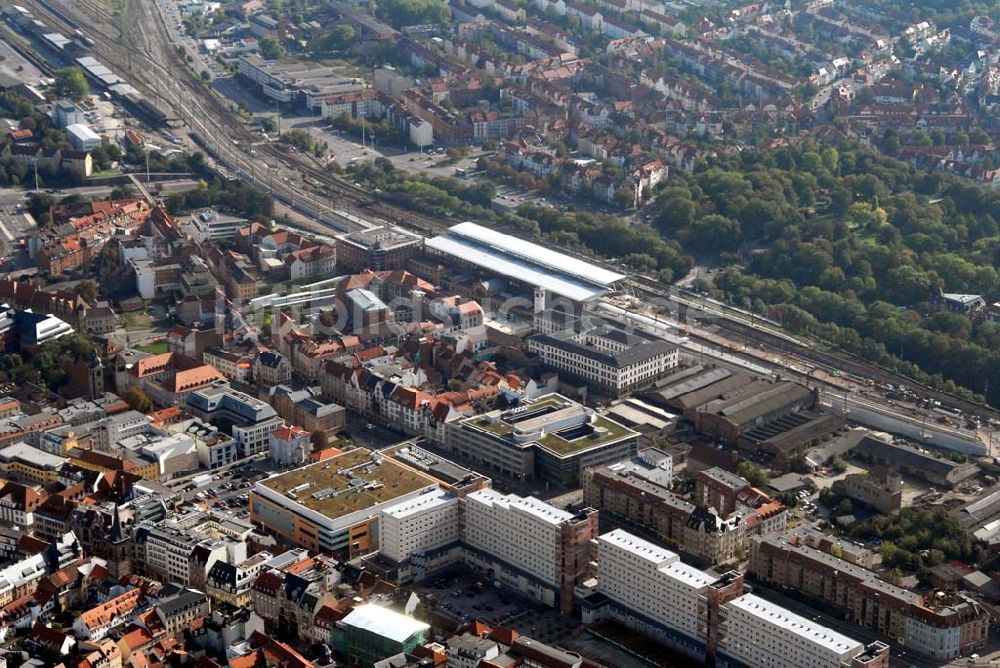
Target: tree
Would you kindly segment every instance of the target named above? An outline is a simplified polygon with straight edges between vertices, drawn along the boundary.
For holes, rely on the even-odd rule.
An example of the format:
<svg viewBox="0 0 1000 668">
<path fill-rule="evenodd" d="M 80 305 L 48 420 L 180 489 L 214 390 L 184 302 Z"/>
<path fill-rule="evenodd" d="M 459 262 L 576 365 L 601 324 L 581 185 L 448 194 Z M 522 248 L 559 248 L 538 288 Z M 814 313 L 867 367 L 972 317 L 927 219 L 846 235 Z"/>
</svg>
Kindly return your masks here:
<svg viewBox="0 0 1000 668">
<path fill-rule="evenodd" d="M 325 449 L 329 447 L 329 437 L 325 431 L 314 431 L 311 436 L 311 441 L 313 450 L 317 451 Z"/>
<path fill-rule="evenodd" d="M 846 498 L 842 498 L 838 503 L 835 510 L 836 514 L 841 515 L 848 515 L 853 513 L 853 505 L 850 499 Z"/>
<path fill-rule="evenodd" d="M 130 199 L 135 196 L 131 186 L 127 184 L 124 184 L 113 189 L 109 194 L 110 199 L 115 200 L 121 200 Z"/>
<path fill-rule="evenodd" d="M 83 70 L 77 66 L 71 66 L 57 70 L 54 76 L 54 82 L 52 86 L 58 95 L 71 98 L 75 100 L 80 100 L 89 94 L 89 87 Z"/>
<path fill-rule="evenodd" d="M 692 235 L 691 244 L 696 247 L 706 252 L 717 253 L 724 251 L 732 251 L 738 249 L 741 244 L 741 227 L 739 222 L 731 218 L 716 214 L 710 214 L 695 222 L 691 229 Z"/>
<path fill-rule="evenodd" d="M 82 280 L 73 287 L 73 292 L 79 297 L 89 304 L 93 305 L 97 300 L 99 296 L 99 289 L 97 284 L 91 280 Z"/>
<path fill-rule="evenodd" d="M 153 404 L 151 400 L 141 387 L 137 386 L 133 386 L 127 390 L 122 394 L 122 398 L 129 404 L 130 408 L 144 414 L 151 412 L 153 409 Z"/>
<path fill-rule="evenodd" d="M 894 156 L 899 150 L 901 145 L 898 133 L 895 129 L 889 128 L 883 133 L 882 140 L 882 149 L 887 155 Z"/>
<path fill-rule="evenodd" d="M 28 211 L 36 218 L 48 213 L 51 208 L 56 202 L 55 198 L 45 193 L 35 192 L 30 195 L 28 206 Z"/>
<path fill-rule="evenodd" d="M 281 58 L 285 52 L 279 40 L 276 36 L 267 36 L 260 41 L 259 46 L 262 57 L 268 60 L 276 60 Z"/>
<path fill-rule="evenodd" d="M 634 194 L 632 190 L 626 187 L 619 187 L 614 194 L 614 200 L 621 208 L 626 209 L 631 207 L 634 202 Z"/>
<path fill-rule="evenodd" d="M 347 48 L 352 44 L 356 37 L 356 31 L 350 24 L 339 24 L 330 32 L 330 46 L 334 49 L 342 50 Z"/>
<path fill-rule="evenodd" d="M 737 473 L 744 478 L 754 486 L 759 487 L 766 486 L 770 480 L 768 473 L 758 465 L 748 461 L 742 461 L 738 464 Z"/>
<path fill-rule="evenodd" d="M 379 15 L 396 27 L 431 23 L 436 24 L 443 24 L 447 22 L 450 13 L 446 4 L 440 0 L 384 0 L 379 3 Z"/>
</svg>

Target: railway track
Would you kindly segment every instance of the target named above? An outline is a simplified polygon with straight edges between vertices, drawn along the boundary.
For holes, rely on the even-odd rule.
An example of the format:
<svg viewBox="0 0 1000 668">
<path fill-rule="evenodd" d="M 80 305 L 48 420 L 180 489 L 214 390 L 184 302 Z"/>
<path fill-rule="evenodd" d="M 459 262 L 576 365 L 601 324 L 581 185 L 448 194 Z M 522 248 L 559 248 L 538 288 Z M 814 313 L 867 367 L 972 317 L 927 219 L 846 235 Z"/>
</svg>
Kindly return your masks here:
<svg viewBox="0 0 1000 668">
<path fill-rule="evenodd" d="M 1000 418 L 1000 413 L 990 407 L 972 403 L 934 389 L 920 383 L 911 378 L 899 375 L 879 366 L 840 352 L 820 349 L 804 343 L 799 339 L 785 333 L 768 323 L 766 327 L 753 326 L 743 321 L 743 312 L 726 306 L 713 303 L 711 307 L 721 315 L 710 322 L 731 341 L 741 341 L 765 350 L 776 351 L 800 364 L 822 372 L 831 380 L 841 376 L 852 378 L 861 386 L 868 380 L 877 385 L 905 386 L 926 397 L 939 401 L 944 405 L 960 409 L 965 415 L 977 415 L 985 422 Z M 673 293 L 665 286 L 645 277 L 632 281 L 638 289 L 655 298 L 677 299 L 678 293 Z M 697 317 L 697 312 L 690 315 L 690 307 L 688 317 Z M 735 312 L 727 315 L 727 310 Z"/>
<path fill-rule="evenodd" d="M 380 201 L 368 191 L 323 170 L 297 155 L 291 154 L 270 143 L 257 143 L 258 137 L 241 122 L 232 122 L 235 115 L 229 104 L 205 85 L 166 39 L 162 16 L 153 2 L 126 0 L 118 18 L 96 0 L 81 0 L 72 3 L 61 0 L 26 0 L 53 24 L 83 31 L 95 40 L 94 50 L 103 62 L 126 73 L 135 87 L 169 109 L 171 113 L 204 138 L 206 147 L 220 163 L 239 176 L 263 185 L 267 180 L 254 177 L 260 166 L 285 164 L 319 186 L 315 188 L 271 180 L 270 192 L 286 202 L 308 203 L 310 208 L 319 212 L 333 212 L 333 199 L 353 209 L 425 234 L 437 233 L 447 227 L 447 222 Z M 253 145 L 255 156 L 244 153 Z"/>
</svg>

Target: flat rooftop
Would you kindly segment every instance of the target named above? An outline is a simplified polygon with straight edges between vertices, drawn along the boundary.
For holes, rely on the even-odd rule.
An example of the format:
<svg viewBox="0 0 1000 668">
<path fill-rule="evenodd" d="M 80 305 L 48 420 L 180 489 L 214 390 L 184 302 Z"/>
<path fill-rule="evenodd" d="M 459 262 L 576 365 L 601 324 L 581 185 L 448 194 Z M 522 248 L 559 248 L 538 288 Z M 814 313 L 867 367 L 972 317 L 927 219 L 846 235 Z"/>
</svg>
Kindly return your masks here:
<svg viewBox="0 0 1000 668">
<path fill-rule="evenodd" d="M 444 234 L 429 239 L 424 243 L 428 249 L 453 257 L 458 261 L 475 265 L 491 273 L 506 276 L 518 281 L 540 287 L 575 301 L 589 301 L 604 295 L 616 283 L 626 278 L 626 275 L 614 272 L 595 264 L 471 222 L 465 222 L 452 227 Z"/>
<path fill-rule="evenodd" d="M 535 516 L 554 526 L 571 520 L 575 517 L 572 513 L 551 505 L 533 496 L 522 497 L 516 494 L 504 494 L 492 488 L 485 488 L 469 494 L 466 498 L 469 502 L 477 502 L 490 507 L 497 506 L 506 509 L 515 509 Z"/>
<path fill-rule="evenodd" d="M 397 247 L 421 243 L 421 237 L 402 228 L 391 226 L 379 226 L 335 236 L 337 240 L 369 250 L 374 249 L 390 250 Z"/>
<path fill-rule="evenodd" d="M 46 452 L 22 442 L 16 442 L 0 450 L 0 462 L 7 463 L 18 461 L 39 469 L 45 469 L 54 470 L 59 468 L 68 461 L 61 457 Z"/>
<path fill-rule="evenodd" d="M 426 494 L 422 494 L 416 497 L 392 506 L 384 510 L 387 515 L 401 519 L 419 512 L 423 512 L 441 506 L 446 505 L 457 498 L 444 490 L 438 490 Z"/>
<path fill-rule="evenodd" d="M 547 395 L 525 407 L 502 413 L 494 412 L 466 419 L 463 423 L 466 427 L 478 429 L 508 441 L 512 446 L 521 448 L 537 445 L 559 456 L 570 456 L 589 449 L 599 447 L 638 435 L 635 431 L 585 408 L 579 404 L 559 395 Z M 531 433 L 538 434 L 535 438 L 530 438 Z"/>
<path fill-rule="evenodd" d="M 398 643 L 402 643 L 416 634 L 427 632 L 430 627 L 425 623 L 387 608 L 372 603 L 358 606 L 342 619 L 342 623 L 346 626 L 365 630 L 375 635 L 387 638 Z"/>
<path fill-rule="evenodd" d="M 41 84 L 46 78 L 40 69 L 22 56 L 5 40 L 0 40 L 0 83 L 3 83 L 5 88 L 14 86 L 20 83 L 33 86 Z"/>
<path fill-rule="evenodd" d="M 256 485 L 269 489 L 306 508 L 333 519 L 358 511 L 378 506 L 438 482 L 433 478 L 363 448 L 357 448 L 335 457 L 260 481 Z"/>
<path fill-rule="evenodd" d="M 728 602 L 728 606 L 743 611 L 764 623 L 782 628 L 797 636 L 802 640 L 823 647 L 840 655 L 862 649 L 862 644 L 855 640 L 779 606 L 754 594 L 747 594 Z"/>
</svg>

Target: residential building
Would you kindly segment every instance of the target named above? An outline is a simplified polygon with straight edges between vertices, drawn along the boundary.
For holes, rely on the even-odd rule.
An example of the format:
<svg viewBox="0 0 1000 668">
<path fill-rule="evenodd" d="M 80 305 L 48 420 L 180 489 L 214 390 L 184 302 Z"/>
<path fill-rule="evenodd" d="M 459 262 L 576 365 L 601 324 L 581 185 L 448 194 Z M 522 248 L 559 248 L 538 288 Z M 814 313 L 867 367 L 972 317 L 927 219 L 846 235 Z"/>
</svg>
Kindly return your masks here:
<svg viewBox="0 0 1000 668">
<path fill-rule="evenodd" d="M 247 559 L 247 546 L 245 541 L 253 529 L 248 523 L 234 518 L 218 517 L 203 511 L 194 511 L 184 514 L 174 515 L 164 521 L 145 521 L 136 525 L 134 540 L 134 562 L 136 571 L 164 581 L 202 589 L 216 561 L 239 563 Z"/>
<path fill-rule="evenodd" d="M 465 498 L 463 543 L 466 561 L 481 571 L 493 573 L 494 579 L 548 606 L 557 607 L 565 614 L 572 612 L 574 587 L 586 577 L 592 556 L 589 545 L 598 532 L 598 512 L 590 507 L 575 514 L 561 510 L 533 497 L 522 497 L 512 494 L 505 495 L 488 488 L 469 493 Z"/>
<path fill-rule="evenodd" d="M 421 581 L 430 573 L 436 572 L 462 560 L 463 556 L 460 543 L 462 535 L 460 517 L 460 498 L 440 488 L 383 509 L 379 517 L 379 552 L 381 557 L 391 562 L 395 569 L 394 580 L 401 582 Z"/>
<path fill-rule="evenodd" d="M 725 657 L 749 666 L 776 664 L 806 668 L 817 668 L 850 665 L 853 658 L 865 655 L 865 648 L 856 641 L 800 615 L 795 614 L 757 595 L 747 594 L 725 604 L 725 620 L 722 624 L 720 653 Z"/>
<path fill-rule="evenodd" d="M 977 601 L 958 594 L 930 597 L 893 585 L 881 579 L 875 572 L 836 556 L 807 545 L 805 540 L 794 534 L 756 537 L 752 540 L 749 572 L 762 583 L 771 586 L 791 589 L 824 609 L 833 611 L 856 624 L 869 628 L 915 652 L 939 661 L 947 661 L 976 650 L 986 643 L 990 616 Z"/>
<path fill-rule="evenodd" d="M 268 456 L 269 460 L 276 463 L 280 466 L 303 465 L 308 461 L 312 445 L 310 432 L 293 425 L 283 425 L 273 430 L 269 437 Z"/>
<path fill-rule="evenodd" d="M 150 605 L 143 590 L 139 588 L 133 588 L 117 596 L 111 598 L 85 611 L 74 619 L 73 630 L 78 639 L 98 642 L 106 638 L 111 631 L 129 624 L 143 611 Z"/>
<path fill-rule="evenodd" d="M 25 532 L 31 532 L 34 528 L 35 512 L 45 500 L 46 496 L 38 492 L 32 487 L 13 482 L 5 481 L 0 484 L 0 524 L 7 527 L 13 527 Z"/>
<path fill-rule="evenodd" d="M 218 346 L 210 346 L 203 351 L 202 356 L 203 361 L 217 370 L 228 379 L 236 382 L 245 384 L 250 381 L 253 368 L 253 357 L 249 352 L 234 350 L 227 350 Z"/>
<path fill-rule="evenodd" d="M 479 668 L 482 661 L 488 661 L 499 656 L 500 650 L 498 645 L 495 641 L 472 634 L 468 632 L 458 636 L 454 636 L 448 640 L 448 668 Z"/>
<path fill-rule="evenodd" d="M 184 589 L 178 593 L 159 602 L 156 606 L 155 610 L 167 633 L 175 633 L 190 626 L 208 616 L 210 612 L 210 601 L 204 592 L 189 589 Z"/>
<path fill-rule="evenodd" d="M 226 603 L 238 607 L 245 608 L 249 607 L 252 601 L 251 588 L 259 573 L 261 573 L 265 565 L 273 556 L 267 552 L 259 552 L 251 557 L 238 563 L 234 564 L 221 560 L 216 561 L 209 571 L 206 581 L 206 593 L 214 600 Z"/>
<path fill-rule="evenodd" d="M 752 594 L 745 594 L 743 576 L 734 570 L 718 575 L 696 569 L 681 561 L 677 554 L 619 529 L 597 537 L 597 581 L 594 594 L 583 599 L 583 618 L 585 623 L 606 619 L 614 619 L 698 661 L 728 666 L 771 666 L 775 668 L 798 668 L 805 665 L 814 668 L 888 668 L 889 648 L 883 643 L 873 643 L 868 646 Z"/>
<path fill-rule="evenodd" d="M 652 449 L 641 451 L 636 458 L 586 470 L 583 481 L 584 503 L 598 509 L 607 516 L 619 517 L 644 528 L 657 538 L 699 561 L 711 564 L 725 563 L 747 552 L 751 537 L 785 530 L 787 523 L 788 511 L 782 504 L 750 486 L 747 481 L 717 468 L 697 473 L 694 503 L 671 492 L 671 475 L 663 463 L 664 454 Z"/>
<path fill-rule="evenodd" d="M 290 423 L 298 425 L 310 433 L 321 432 L 331 435 L 341 432 L 346 425 L 346 411 L 343 406 L 321 400 L 318 388 L 305 388 L 301 390 L 294 390 L 284 385 L 276 385 L 270 387 L 270 399 L 272 405 L 280 417 Z"/>
<path fill-rule="evenodd" d="M 291 380 L 292 368 L 288 359 L 280 353 L 270 350 L 262 350 L 254 360 L 253 373 L 254 380 L 260 387 L 275 387 Z"/>
</svg>

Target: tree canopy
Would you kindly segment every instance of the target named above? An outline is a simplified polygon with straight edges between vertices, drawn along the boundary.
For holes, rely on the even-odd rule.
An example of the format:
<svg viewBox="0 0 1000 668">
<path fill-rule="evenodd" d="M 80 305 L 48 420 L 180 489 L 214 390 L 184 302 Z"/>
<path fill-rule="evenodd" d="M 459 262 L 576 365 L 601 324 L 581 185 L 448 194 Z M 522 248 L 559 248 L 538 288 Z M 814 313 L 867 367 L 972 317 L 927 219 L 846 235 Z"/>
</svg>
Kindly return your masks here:
<svg viewBox="0 0 1000 668">
<path fill-rule="evenodd" d="M 948 391 L 972 398 L 989 386 L 991 401 L 1000 402 L 1000 351 L 996 348 L 997 324 L 956 314 L 942 314 L 933 302 L 936 291 L 979 294 L 989 301 L 1000 300 L 1000 228 L 994 211 L 1000 210 L 1000 194 L 958 178 L 928 173 L 851 143 L 835 148 L 806 142 L 799 148 L 718 156 L 668 183 L 653 208 L 653 224 L 663 237 L 676 240 L 683 250 L 733 267 L 716 275 L 712 286 L 719 297 L 768 314 L 796 332 L 820 336 L 851 352 Z"/>
<path fill-rule="evenodd" d="M 77 66 L 69 66 L 56 71 L 54 77 L 53 89 L 58 95 L 70 98 L 76 100 L 80 100 L 89 94 L 89 86 L 83 70 Z"/>
<path fill-rule="evenodd" d="M 446 24 L 450 15 L 448 7 L 442 0 L 380 0 L 378 4 L 377 13 L 380 17 L 396 27 L 425 24 Z"/>
</svg>

